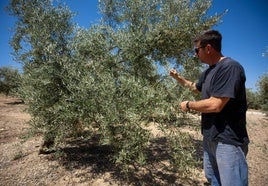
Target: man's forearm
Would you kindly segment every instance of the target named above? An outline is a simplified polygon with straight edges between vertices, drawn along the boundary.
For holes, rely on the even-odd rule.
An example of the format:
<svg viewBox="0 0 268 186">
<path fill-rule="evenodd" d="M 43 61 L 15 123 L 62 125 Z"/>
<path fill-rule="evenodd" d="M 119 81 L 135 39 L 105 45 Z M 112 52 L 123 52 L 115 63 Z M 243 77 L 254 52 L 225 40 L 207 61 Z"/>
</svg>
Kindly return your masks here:
<svg viewBox="0 0 268 186">
<path fill-rule="evenodd" d="M 184 78 L 177 73 L 175 69 L 171 69 L 173 70 L 170 70 L 170 75 L 179 82 L 182 86 L 187 87 L 194 92 L 197 93 L 199 92 L 196 87 L 196 84 L 195 83 L 188 80 Z"/>
<path fill-rule="evenodd" d="M 188 109 L 198 111 L 204 113 L 216 113 L 221 112 L 221 111 L 230 99 L 231 98 L 223 97 L 210 97 L 210 98 L 198 101 L 185 101 L 181 103 L 181 109 L 185 111 L 190 110 Z"/>
<path fill-rule="evenodd" d="M 199 92 L 198 91 L 196 88 L 196 84 L 193 82 L 186 79 L 181 76 L 180 77 L 177 73 L 175 77 L 174 77 L 182 86 L 186 87 L 195 92 Z"/>
</svg>

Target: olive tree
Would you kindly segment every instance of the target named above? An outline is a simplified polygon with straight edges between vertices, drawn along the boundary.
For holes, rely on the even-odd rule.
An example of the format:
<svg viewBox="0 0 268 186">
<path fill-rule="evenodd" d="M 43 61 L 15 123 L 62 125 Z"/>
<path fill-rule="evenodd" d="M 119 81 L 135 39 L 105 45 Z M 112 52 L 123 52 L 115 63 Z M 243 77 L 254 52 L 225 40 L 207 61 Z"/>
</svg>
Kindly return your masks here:
<svg viewBox="0 0 268 186">
<path fill-rule="evenodd" d="M 188 90 L 179 89 L 174 81 L 167 77 L 165 69 L 176 67 L 188 78 L 196 78 L 202 66 L 193 58 L 192 45 L 193 38 L 201 31 L 209 29 L 218 22 L 222 15 L 209 17 L 205 14 L 211 5 L 211 1 L 150 0 L 146 1 L 140 0 L 101 0 L 99 5 L 103 18 L 100 23 L 87 29 L 75 28 L 71 20 L 73 14 L 65 7 L 60 4 L 53 4 L 48 0 L 11 0 L 9 9 L 11 13 L 18 18 L 15 34 L 11 42 L 18 61 L 22 63 L 24 72 L 21 93 L 29 105 L 29 111 L 32 116 L 32 128 L 44 136 L 44 148 L 49 148 L 54 142 L 58 143 L 65 138 L 82 135 L 83 131 L 87 130 L 87 138 L 98 134 L 100 143 L 110 145 L 114 153 L 114 160 L 118 163 L 122 163 L 125 167 L 132 163 L 143 165 L 146 161 L 146 151 L 151 137 L 150 132 L 146 127 L 149 122 L 156 121 L 164 124 L 159 127 L 170 137 L 169 141 L 171 156 L 177 167 L 184 169 L 193 162 L 191 144 L 187 137 L 177 130 L 170 130 L 166 123 L 184 121 L 184 115 L 178 109 L 178 102 L 187 97 L 192 96 Z"/>
<path fill-rule="evenodd" d="M 255 91 L 254 91 L 251 89 L 246 89 L 247 101 L 249 110 L 250 109 L 261 109 L 259 93 Z"/>
<path fill-rule="evenodd" d="M 61 105 L 61 100 L 62 96 L 69 93 L 64 82 L 65 69 L 63 64 L 68 63 L 71 57 L 71 50 L 68 45 L 71 37 L 74 33 L 73 30 L 74 28 L 71 22 L 72 14 L 69 10 L 62 6 L 54 7 L 50 0 L 11 0 L 9 6 L 10 14 L 16 17 L 17 21 L 15 27 L 15 33 L 10 43 L 14 50 L 16 60 L 22 63 L 23 68 L 22 89 L 20 90 L 22 98 L 26 101 L 29 106 L 29 111 L 32 116 L 32 122 L 33 128 L 44 134 L 45 146 L 50 146 L 47 144 L 53 144 L 55 137 L 60 135 L 63 122 L 59 119 L 60 113 L 58 110 Z"/>
<path fill-rule="evenodd" d="M 260 77 L 258 83 L 257 82 L 258 90 L 258 95 L 259 99 L 258 100 L 261 107 L 264 111 L 268 111 L 268 73 L 266 73 Z"/>
<path fill-rule="evenodd" d="M 7 96 L 11 95 L 9 94 L 15 95 L 17 90 L 20 86 L 21 79 L 20 76 L 19 70 L 11 67 L 1 67 L 0 70 L 0 93 L 4 93 Z"/>
</svg>

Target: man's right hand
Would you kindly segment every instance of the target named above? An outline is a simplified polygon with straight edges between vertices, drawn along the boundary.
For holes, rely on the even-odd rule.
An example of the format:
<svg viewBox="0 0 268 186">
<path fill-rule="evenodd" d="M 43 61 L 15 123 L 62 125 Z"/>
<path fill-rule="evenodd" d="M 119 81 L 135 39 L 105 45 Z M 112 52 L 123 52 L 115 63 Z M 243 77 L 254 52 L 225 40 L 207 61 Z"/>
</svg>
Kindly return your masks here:
<svg viewBox="0 0 268 186">
<path fill-rule="evenodd" d="M 176 70 L 175 69 L 171 69 L 169 73 L 171 74 L 169 75 L 176 79 L 178 76 L 178 74 Z"/>
</svg>

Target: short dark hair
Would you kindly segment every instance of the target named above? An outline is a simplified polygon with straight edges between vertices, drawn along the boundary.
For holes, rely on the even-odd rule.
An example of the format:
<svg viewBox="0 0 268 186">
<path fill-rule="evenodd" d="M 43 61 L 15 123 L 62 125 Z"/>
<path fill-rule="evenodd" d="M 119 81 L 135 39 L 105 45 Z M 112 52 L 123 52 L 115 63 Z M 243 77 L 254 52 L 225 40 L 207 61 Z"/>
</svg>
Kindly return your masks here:
<svg viewBox="0 0 268 186">
<path fill-rule="evenodd" d="M 215 30 L 210 30 L 206 31 L 200 34 L 194 41 L 194 43 L 200 42 L 200 46 L 207 46 L 205 45 L 210 44 L 216 51 L 221 52 L 221 46 L 222 36 L 219 31 Z"/>
</svg>

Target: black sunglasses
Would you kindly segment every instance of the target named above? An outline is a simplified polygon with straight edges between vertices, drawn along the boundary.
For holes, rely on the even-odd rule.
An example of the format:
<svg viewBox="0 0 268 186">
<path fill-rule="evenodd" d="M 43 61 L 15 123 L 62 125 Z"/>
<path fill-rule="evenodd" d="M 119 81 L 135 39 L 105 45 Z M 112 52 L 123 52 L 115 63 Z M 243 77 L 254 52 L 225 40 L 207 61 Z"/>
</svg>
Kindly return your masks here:
<svg viewBox="0 0 268 186">
<path fill-rule="evenodd" d="M 204 46 L 200 46 L 202 47 L 194 48 L 195 53 L 198 54 L 199 53 L 199 49 L 204 48 L 206 47 Z"/>
</svg>

